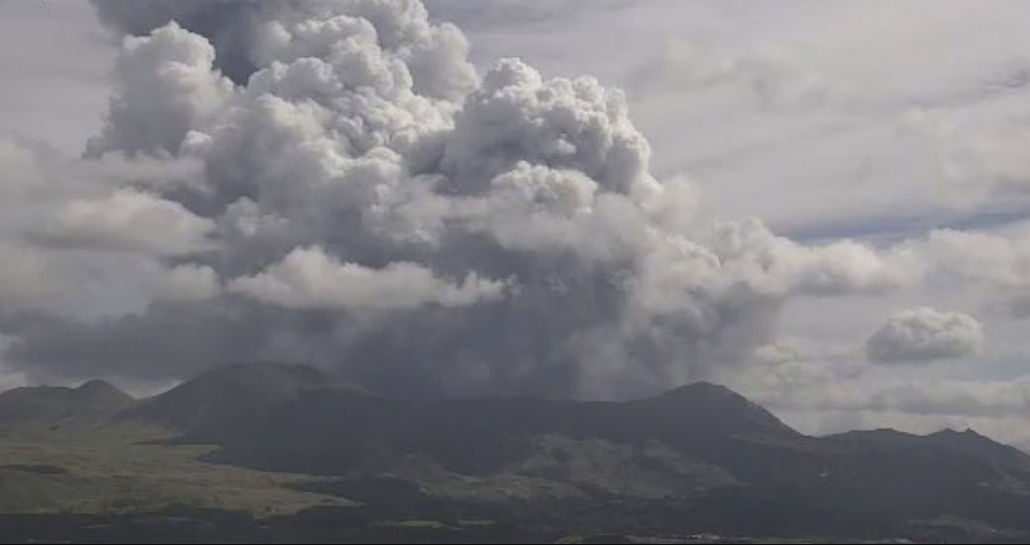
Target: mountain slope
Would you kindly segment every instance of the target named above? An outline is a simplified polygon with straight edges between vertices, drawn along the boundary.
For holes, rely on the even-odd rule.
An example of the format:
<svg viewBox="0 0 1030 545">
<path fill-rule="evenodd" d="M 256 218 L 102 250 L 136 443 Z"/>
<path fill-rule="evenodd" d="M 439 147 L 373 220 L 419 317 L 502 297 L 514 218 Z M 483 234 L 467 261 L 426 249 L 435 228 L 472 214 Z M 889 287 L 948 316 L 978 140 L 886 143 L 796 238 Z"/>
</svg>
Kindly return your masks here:
<svg viewBox="0 0 1030 545">
<path fill-rule="evenodd" d="M 943 431 L 924 437 L 885 429 L 816 438 L 797 433 L 765 409 L 722 386 L 697 382 L 651 398 L 622 402 L 588 402 L 536 399 L 404 399 L 374 395 L 305 366 L 257 364 L 224 366 L 208 372 L 161 395 L 135 403 L 106 383 L 89 383 L 77 389 L 48 388 L 22 389 L 0 396 L 0 422 L 30 422 L 63 425 L 86 417 L 101 425 L 87 436 L 102 443 L 101 430 L 160 459 L 162 449 L 188 449 L 202 456 L 195 468 L 219 476 L 243 469 L 314 476 L 299 487 L 321 499 L 330 496 L 362 502 L 361 520 L 463 521 L 485 519 L 536 532 L 641 532 L 645 535 L 706 532 L 752 535 L 844 535 L 854 537 L 912 536 L 923 539 L 973 528 L 987 536 L 1030 536 L 1030 456 L 972 432 Z M 70 443 L 55 444 L 54 434 L 42 434 L 34 447 L 62 462 L 40 466 L 23 461 L 26 444 L 11 443 L 12 465 L 0 471 L 20 488 L 17 497 L 45 499 L 58 493 L 44 485 L 75 478 L 85 469 Z M 218 489 L 213 482 L 198 486 L 184 473 L 176 490 Z M 173 441 L 141 440 L 133 430 L 156 430 Z M 74 469 L 66 475 L 47 473 L 62 463 Z M 97 454 L 95 443 L 80 452 Z"/>
<path fill-rule="evenodd" d="M 276 406 L 298 398 L 308 392 L 326 388 L 337 388 L 356 392 L 354 387 L 334 381 L 316 369 L 307 366 L 275 363 L 256 363 L 252 364 L 232 364 L 218 367 L 153 398 L 144 401 L 137 406 L 121 415 L 123 419 L 140 420 L 184 431 L 196 431 L 201 428 L 212 428 L 256 417 Z"/>
<path fill-rule="evenodd" d="M 719 453 L 732 445 L 746 458 L 748 452 L 773 445 L 803 448 L 810 440 L 786 426 L 762 408 L 720 386 L 699 385 L 647 400 L 622 403 L 561 401 L 530 399 L 471 399 L 415 400 L 356 395 L 332 389 L 317 389 L 269 407 L 260 420 L 243 419 L 207 427 L 207 437 L 222 445 L 222 458 L 261 468 L 343 475 L 373 456 L 371 450 L 420 456 L 448 470 L 470 475 L 492 474 L 527 457 L 542 436 L 558 436 L 633 445 L 655 440 L 699 461 L 719 461 Z M 309 452 L 294 452 L 293 445 L 318 445 Z"/>
<path fill-rule="evenodd" d="M 17 388 L 0 394 L 0 429 L 20 429 L 54 427 L 69 424 L 79 424 L 99 422 L 131 407 L 135 403 L 134 399 L 105 381 L 93 380 L 75 388 L 42 386 Z"/>
<path fill-rule="evenodd" d="M 985 520 L 1003 527 L 1025 527 L 1025 513 L 1030 511 L 1030 456 L 970 431 L 960 433 L 948 430 L 924 436 L 920 436 L 889 430 L 843 433 L 825 438 L 821 481 L 803 492 L 841 510 L 870 518 L 907 517 L 913 520 L 933 519 L 944 514 L 965 516 L 977 520 Z"/>
<path fill-rule="evenodd" d="M 599 507 L 597 525 L 619 513 L 662 511 L 662 525 L 681 520 L 705 521 L 705 528 L 733 527 L 746 514 L 750 531 L 830 531 L 861 526 L 874 535 L 942 515 L 962 516 L 1006 527 L 1030 527 L 1019 517 L 1030 509 L 1028 456 L 978 435 L 945 433 L 923 437 L 895 432 L 865 432 L 825 438 L 806 437 L 787 426 L 763 408 L 724 387 L 702 383 L 685 386 L 656 397 L 620 403 L 517 399 L 396 399 L 316 386 L 320 379 L 285 387 L 285 395 L 263 395 L 260 416 L 225 417 L 233 412 L 207 413 L 193 409 L 216 407 L 217 402 L 188 403 L 190 418 L 215 422 L 185 439 L 218 444 L 209 461 L 272 471 L 283 471 L 340 477 L 332 492 L 354 499 L 413 507 L 417 513 L 434 513 L 444 505 L 506 513 L 534 519 L 561 518 L 597 502 L 619 501 L 611 507 Z M 207 390 L 187 383 L 184 391 Z M 233 393 L 239 386 L 219 385 Z"/>
</svg>

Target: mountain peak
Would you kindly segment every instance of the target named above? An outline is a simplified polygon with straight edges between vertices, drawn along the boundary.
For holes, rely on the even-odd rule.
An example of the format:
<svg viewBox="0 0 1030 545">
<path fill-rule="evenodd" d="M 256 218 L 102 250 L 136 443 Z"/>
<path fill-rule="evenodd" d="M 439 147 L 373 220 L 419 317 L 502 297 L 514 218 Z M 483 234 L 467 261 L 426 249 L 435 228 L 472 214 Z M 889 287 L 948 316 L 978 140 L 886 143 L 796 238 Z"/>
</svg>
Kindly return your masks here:
<svg viewBox="0 0 1030 545">
<path fill-rule="evenodd" d="M 680 386 L 666 392 L 659 397 L 698 396 L 706 396 L 713 399 L 723 398 L 724 399 L 743 400 L 748 401 L 744 397 L 723 385 L 705 381 L 699 381 Z"/>
<path fill-rule="evenodd" d="M 133 398 L 106 382 L 95 379 L 75 388 L 43 386 L 16 388 L 0 395 L 0 426 L 23 428 L 41 425 L 54 425 L 59 423 L 93 421 L 100 418 L 112 415 L 126 409 L 134 403 Z"/>
<path fill-rule="evenodd" d="M 674 416 L 682 426 L 698 430 L 708 430 L 713 433 L 732 435 L 761 435 L 789 437 L 796 437 L 800 434 L 785 424 L 764 408 L 723 385 L 703 381 L 699 381 L 678 387 L 652 398 L 639 402 L 650 406 L 664 414 Z"/>
<path fill-rule="evenodd" d="M 963 431 L 946 429 L 926 435 L 917 435 L 890 429 L 882 429 L 862 431 L 854 431 L 828 436 L 824 439 L 834 443 L 860 449 L 867 449 L 871 448 L 883 451 L 893 451 L 917 448 L 931 448 L 965 456 L 970 458 L 990 461 L 996 464 L 1003 464 L 1013 467 L 1021 467 L 1030 472 L 1030 457 L 1016 448 L 997 442 L 968 428 Z"/>
<path fill-rule="evenodd" d="M 253 363 L 234 363 L 213 368 L 167 392 L 146 401 L 126 416 L 153 421 L 181 429 L 194 429 L 245 416 L 252 416 L 277 405 L 291 401 L 310 391 L 329 388 L 358 391 L 357 387 L 350 387 L 330 378 L 316 368 L 307 365 L 267 362 Z"/>
<path fill-rule="evenodd" d="M 984 439 L 990 441 L 987 437 L 980 434 L 971 428 L 966 428 L 965 430 L 961 431 L 951 428 L 945 428 L 929 435 L 929 437 L 950 438 Z"/>
<path fill-rule="evenodd" d="M 97 379 L 85 382 L 73 390 L 81 398 L 87 398 L 97 400 L 101 400 L 106 399 L 121 402 L 133 402 L 134 398 L 105 380 Z"/>
<path fill-rule="evenodd" d="M 710 382 L 700 381 L 678 387 L 661 394 L 655 399 L 670 403 L 681 403 L 718 410 L 732 410 L 766 412 L 764 408 L 726 386 Z"/>
<path fill-rule="evenodd" d="M 1030 458 L 1018 449 L 998 442 L 967 427 L 963 432 L 951 429 L 945 429 L 926 436 L 926 440 L 939 446 L 971 455 L 986 457 L 997 460 L 1020 461 L 1030 470 Z"/>
</svg>

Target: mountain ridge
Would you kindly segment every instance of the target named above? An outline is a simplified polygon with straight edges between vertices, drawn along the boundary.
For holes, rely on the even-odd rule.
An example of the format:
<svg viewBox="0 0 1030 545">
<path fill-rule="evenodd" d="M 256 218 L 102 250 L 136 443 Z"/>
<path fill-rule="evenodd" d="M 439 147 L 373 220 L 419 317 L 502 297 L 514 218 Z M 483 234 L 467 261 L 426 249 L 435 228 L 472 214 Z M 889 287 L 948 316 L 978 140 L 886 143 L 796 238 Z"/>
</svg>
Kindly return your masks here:
<svg viewBox="0 0 1030 545">
<path fill-rule="evenodd" d="M 1030 456 L 974 432 L 941 431 L 923 436 L 883 429 L 814 437 L 797 432 L 766 409 L 726 387 L 705 382 L 685 385 L 652 397 L 618 402 L 515 398 L 400 398 L 377 395 L 307 366 L 265 363 L 219 366 L 157 396 L 132 402 L 112 394 L 113 386 L 93 380 L 76 389 L 44 387 L 0 395 L 0 431 L 4 414 L 14 414 L 18 399 L 116 399 L 101 412 L 89 404 L 44 403 L 43 424 L 69 427 L 83 421 L 96 430 L 140 425 L 167 430 L 154 449 L 201 448 L 200 464 L 322 479 L 304 491 L 361 503 L 378 517 L 428 519 L 443 517 L 485 518 L 520 525 L 555 527 L 572 523 L 614 531 L 685 532 L 712 531 L 762 535 L 826 534 L 848 535 L 859 527 L 871 537 L 911 531 L 923 521 L 955 518 L 1030 536 Z M 60 478 L 35 475 L 29 480 L 18 470 L 23 483 Z"/>
<path fill-rule="evenodd" d="M 120 413 L 135 404 L 136 400 L 124 392 L 104 380 L 91 380 L 77 387 L 35 386 L 19 387 L 0 393 L 0 429 L 13 427 L 20 428 L 28 426 L 57 426 L 64 422 L 76 420 L 82 422 L 102 420 Z"/>
<path fill-rule="evenodd" d="M 107 404 L 121 407 L 114 411 L 122 418 L 154 419 L 154 423 L 171 424 L 180 429 L 187 429 L 197 424 L 200 419 L 198 413 L 210 417 L 211 413 L 225 408 L 226 392 L 246 395 L 249 401 L 260 398 L 263 406 L 270 407 L 294 401 L 299 395 L 324 390 L 384 398 L 341 378 L 331 377 L 313 366 L 291 363 L 263 362 L 250 363 L 238 362 L 213 367 L 167 391 L 148 397 L 137 399 L 103 379 L 91 379 L 75 387 L 41 385 L 17 387 L 0 392 L 0 422 L 5 407 L 27 399 L 43 397 L 77 399 L 88 404 L 91 399 L 108 399 Z M 800 433 L 781 421 L 770 411 L 724 385 L 707 381 L 697 381 L 678 386 L 655 395 L 618 402 L 562 400 L 528 397 L 509 398 L 479 397 L 430 398 L 422 401 L 464 403 L 475 402 L 498 403 L 570 403 L 601 407 L 619 405 L 682 405 L 678 408 L 685 410 L 703 408 L 707 403 L 748 415 L 764 424 L 789 434 L 812 439 L 845 440 L 850 437 L 889 434 L 899 438 L 924 439 L 981 440 L 1022 452 L 1019 448 L 999 442 L 970 428 L 961 431 L 947 428 L 920 435 L 888 428 L 853 430 L 821 436 L 810 436 Z M 173 416 L 160 413 L 187 409 L 194 416 Z M 419 399 L 393 398 L 416 403 Z"/>
</svg>

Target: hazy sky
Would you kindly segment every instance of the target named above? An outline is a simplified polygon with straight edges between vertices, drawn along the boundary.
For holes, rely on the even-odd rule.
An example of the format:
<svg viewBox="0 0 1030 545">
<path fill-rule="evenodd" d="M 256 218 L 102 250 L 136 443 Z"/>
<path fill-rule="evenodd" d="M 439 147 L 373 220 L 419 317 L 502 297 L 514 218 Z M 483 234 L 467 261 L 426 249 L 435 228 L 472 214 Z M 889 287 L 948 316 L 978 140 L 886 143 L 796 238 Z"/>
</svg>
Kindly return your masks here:
<svg viewBox="0 0 1030 545">
<path fill-rule="evenodd" d="M 149 33 L 147 14 L 108 0 L 105 28 L 88 1 L 26 2 L 0 1 L 0 261 L 0 330 L 8 348 L 0 366 L 0 386 L 103 375 L 137 386 L 180 379 L 223 358 L 289 358 L 334 368 L 382 387 L 506 395 L 526 392 L 593 397 L 639 396 L 697 378 L 726 382 L 810 433 L 889 425 L 915 431 L 968 426 L 1006 440 L 1030 445 L 1030 340 L 1030 92 L 1029 8 L 1019 3 L 933 2 L 735 2 L 576 0 L 549 2 L 427 0 L 428 25 L 409 1 L 374 10 L 366 2 L 313 2 L 310 9 L 258 11 L 253 29 L 234 10 L 168 9 L 183 25 L 122 45 L 120 32 Z M 599 82 L 562 80 L 588 74 Z"/>
</svg>

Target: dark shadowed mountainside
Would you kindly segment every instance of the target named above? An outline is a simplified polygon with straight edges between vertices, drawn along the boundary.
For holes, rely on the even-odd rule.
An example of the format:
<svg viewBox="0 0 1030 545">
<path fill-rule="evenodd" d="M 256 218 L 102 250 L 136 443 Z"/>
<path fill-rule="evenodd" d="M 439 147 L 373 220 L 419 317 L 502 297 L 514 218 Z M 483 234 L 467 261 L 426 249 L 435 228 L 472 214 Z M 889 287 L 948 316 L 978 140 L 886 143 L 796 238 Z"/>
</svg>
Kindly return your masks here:
<svg viewBox="0 0 1030 545">
<path fill-rule="evenodd" d="M 311 391 L 326 388 L 337 388 L 343 391 L 360 392 L 359 388 L 330 378 L 309 366 L 270 363 L 232 364 L 217 368 L 149 400 L 121 415 L 125 419 L 147 421 L 176 429 L 193 430 L 224 425 L 231 426 L 258 416 L 270 409 L 294 400 Z"/>
<path fill-rule="evenodd" d="M 156 397 L 136 402 L 102 381 L 77 388 L 26 388 L 0 395 L 0 422 L 87 423 L 100 430 L 120 430 L 114 437 L 133 437 L 125 429 L 165 430 L 159 442 L 134 443 L 160 467 L 162 452 L 175 453 L 174 463 L 208 479 L 206 500 L 192 506 L 209 508 L 218 494 L 231 494 L 229 504 L 254 509 L 266 498 L 282 497 L 295 506 L 347 505 L 347 515 L 311 515 L 310 539 L 379 539 L 402 528 L 420 541 L 583 535 L 675 536 L 702 532 L 738 536 L 952 539 L 1000 541 L 1030 536 L 1030 456 L 970 431 L 914 435 L 888 430 L 864 431 L 819 438 L 799 434 L 760 406 L 722 386 L 705 383 L 687 385 L 655 397 L 625 402 L 586 402 L 524 398 L 398 398 L 376 395 L 305 366 L 264 363 L 221 366 Z M 33 498 L 35 488 L 64 486 L 87 463 L 75 466 L 10 464 L 0 474 L 23 491 L 8 501 L 4 511 L 18 513 L 18 498 Z M 153 506 L 191 506 L 190 496 L 174 490 L 197 488 L 186 474 L 173 488 L 162 476 L 163 495 L 178 498 L 174 504 L 151 499 Z M 469 531 L 468 521 L 485 521 L 492 530 Z M 327 530 L 348 519 L 347 535 Z M 59 498 L 69 487 L 48 490 Z"/>
<path fill-rule="evenodd" d="M 306 473 L 340 478 L 329 491 L 358 501 L 409 506 L 414 512 L 435 514 L 466 510 L 495 518 L 506 515 L 557 524 L 566 517 L 617 532 L 628 516 L 671 530 L 770 533 L 812 532 L 875 535 L 899 531 L 912 523 L 950 516 L 986 522 L 1002 528 L 1025 528 L 1021 513 L 1030 509 L 1030 456 L 972 433 L 943 432 L 924 437 L 894 432 L 861 432 L 817 439 L 796 432 L 760 406 L 722 386 L 705 383 L 690 384 L 652 398 L 623 402 L 587 402 L 535 399 L 396 399 L 338 386 L 311 369 L 282 366 L 232 366 L 203 376 L 132 410 L 135 416 L 159 415 L 156 422 L 177 425 L 184 441 L 219 445 L 207 460 L 268 471 Z M 571 515 L 588 506 L 594 510 L 592 516 Z"/>
<path fill-rule="evenodd" d="M 97 422 L 126 410 L 134 404 L 134 399 L 107 382 L 100 380 L 92 380 L 76 388 L 42 386 L 17 388 L 0 394 L 0 430 L 9 429 L 22 429 L 34 427 L 59 426 L 63 424 L 75 424 L 79 425 L 89 422 Z"/>
</svg>

